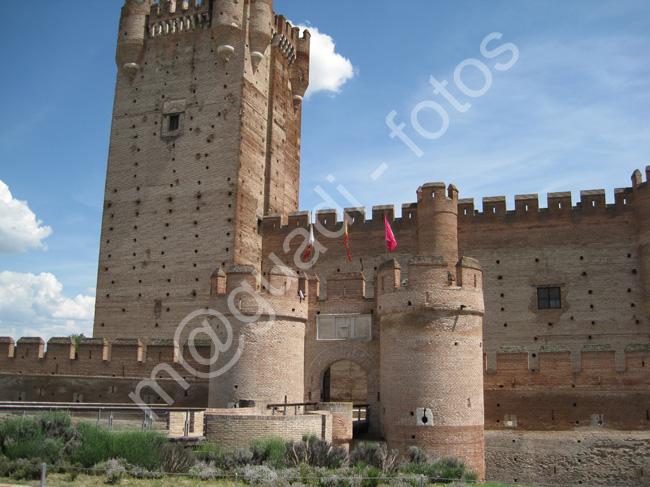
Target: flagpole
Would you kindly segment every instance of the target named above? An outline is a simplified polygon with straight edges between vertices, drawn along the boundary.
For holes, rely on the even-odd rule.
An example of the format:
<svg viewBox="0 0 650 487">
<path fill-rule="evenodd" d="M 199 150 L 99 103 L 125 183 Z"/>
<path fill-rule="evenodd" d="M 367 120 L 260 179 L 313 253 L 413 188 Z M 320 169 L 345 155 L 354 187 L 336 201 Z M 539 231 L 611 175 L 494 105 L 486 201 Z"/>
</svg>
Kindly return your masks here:
<svg viewBox="0 0 650 487">
<path fill-rule="evenodd" d="M 384 241 L 385 253 L 385 261 L 388 261 L 388 247 L 387 242 L 385 237 Z M 384 221 L 386 221 L 386 215 L 384 212 L 383 217 Z"/>
</svg>

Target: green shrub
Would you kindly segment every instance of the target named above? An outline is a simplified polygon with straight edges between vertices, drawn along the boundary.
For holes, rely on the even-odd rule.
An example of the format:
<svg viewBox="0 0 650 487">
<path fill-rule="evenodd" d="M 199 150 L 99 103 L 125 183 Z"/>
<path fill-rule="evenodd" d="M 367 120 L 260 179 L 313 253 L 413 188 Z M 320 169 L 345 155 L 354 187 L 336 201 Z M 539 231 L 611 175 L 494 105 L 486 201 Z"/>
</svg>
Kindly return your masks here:
<svg viewBox="0 0 650 487">
<path fill-rule="evenodd" d="M 37 458 L 32 459 L 17 459 L 11 470 L 10 475 L 13 479 L 20 480 L 37 480 L 41 478 L 42 466 L 41 467 L 42 460 Z"/>
<path fill-rule="evenodd" d="M 101 462 L 111 459 L 112 439 L 111 433 L 107 430 L 98 427 L 90 423 L 83 422 L 76 425 L 76 429 L 80 439 L 80 444 L 70 455 L 73 462 L 81 464 L 84 467 L 89 468 Z"/>
<path fill-rule="evenodd" d="M 473 472 L 469 471 L 463 461 L 459 459 L 450 457 L 441 459 L 437 457 L 431 458 L 426 455 L 423 451 L 417 451 L 411 448 L 411 457 L 417 460 L 399 465 L 399 471 L 403 473 L 415 475 L 423 475 L 433 480 L 440 482 L 450 482 L 454 480 L 476 480 L 477 476 Z"/>
<path fill-rule="evenodd" d="M 79 423 L 76 428 L 80 438 L 79 445 L 71 455 L 72 462 L 78 462 L 88 468 L 112 458 L 122 458 L 130 464 L 152 470 L 158 468 L 162 465 L 162 457 L 159 446 L 165 442 L 166 438 L 160 434 L 155 432 L 130 431 L 112 432 L 89 423 Z"/>
<path fill-rule="evenodd" d="M 130 464 L 143 467 L 149 470 L 154 470 L 162 466 L 162 457 L 160 447 L 168 441 L 167 437 L 157 432 L 149 431 L 122 431 L 124 432 L 113 433 L 114 439 L 112 453 L 111 457 L 123 458 Z"/>
<path fill-rule="evenodd" d="M 75 432 L 71 425 L 71 418 L 67 410 L 42 413 L 34 419 L 47 438 L 63 438 L 67 440 L 74 436 Z"/>
<path fill-rule="evenodd" d="M 253 454 L 252 463 L 259 465 L 264 464 L 275 469 L 286 467 L 285 455 L 286 449 L 286 442 L 282 439 L 278 438 L 254 439 L 250 444 L 250 449 Z"/>
</svg>

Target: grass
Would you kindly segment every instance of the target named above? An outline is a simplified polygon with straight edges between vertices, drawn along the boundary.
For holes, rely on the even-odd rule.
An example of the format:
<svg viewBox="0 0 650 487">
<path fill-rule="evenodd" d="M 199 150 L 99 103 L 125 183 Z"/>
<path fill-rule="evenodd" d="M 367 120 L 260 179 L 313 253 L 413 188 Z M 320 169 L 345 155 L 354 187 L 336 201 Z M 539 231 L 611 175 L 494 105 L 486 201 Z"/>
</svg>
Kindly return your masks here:
<svg viewBox="0 0 650 487">
<path fill-rule="evenodd" d="M 198 485 L 202 487 L 235 487 L 234 479 L 214 480 L 204 481 L 181 476 L 174 476 L 161 479 L 139 479 L 125 478 L 118 484 L 123 487 L 187 487 Z M 81 474 L 73 482 L 66 474 L 48 474 L 46 483 L 48 487 L 93 487 L 106 485 L 104 482 L 104 476 L 92 476 Z M 14 485 L 32 486 L 36 487 L 40 485 L 40 481 L 22 481 L 18 482 L 11 479 L 7 479 L 0 477 L 0 486 L 4 483 Z M 510 484 L 486 482 L 476 485 L 483 487 L 526 487 L 519 484 Z M 431 487 L 450 487 L 454 484 L 437 484 L 426 484 Z M 237 487 L 244 485 L 240 477 L 237 484 Z"/>
</svg>

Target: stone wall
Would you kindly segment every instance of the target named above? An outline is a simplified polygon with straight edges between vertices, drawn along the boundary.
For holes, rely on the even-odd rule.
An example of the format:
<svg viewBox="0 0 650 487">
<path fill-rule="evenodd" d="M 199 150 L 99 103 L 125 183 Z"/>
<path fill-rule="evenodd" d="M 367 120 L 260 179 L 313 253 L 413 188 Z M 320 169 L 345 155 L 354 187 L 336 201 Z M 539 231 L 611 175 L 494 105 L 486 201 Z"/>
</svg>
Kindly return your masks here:
<svg viewBox="0 0 650 487">
<path fill-rule="evenodd" d="M 647 486 L 650 478 L 649 464 L 650 452 L 650 431 L 603 431 L 599 429 L 586 428 L 582 430 L 559 432 L 520 431 L 486 431 L 486 456 L 487 480 L 538 485 L 551 484 L 569 485 Z"/>
</svg>

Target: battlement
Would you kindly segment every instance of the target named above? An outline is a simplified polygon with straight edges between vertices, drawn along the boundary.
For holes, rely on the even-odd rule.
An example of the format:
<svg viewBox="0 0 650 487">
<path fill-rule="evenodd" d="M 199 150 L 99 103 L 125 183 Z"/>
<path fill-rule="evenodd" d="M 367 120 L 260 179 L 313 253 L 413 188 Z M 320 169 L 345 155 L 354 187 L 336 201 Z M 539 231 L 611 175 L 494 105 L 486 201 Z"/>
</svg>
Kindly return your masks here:
<svg viewBox="0 0 650 487">
<path fill-rule="evenodd" d="M 538 194 L 515 195 L 515 210 L 508 210 L 505 196 L 486 197 L 482 198 L 482 211 L 477 210 L 473 199 L 461 199 L 458 204 L 459 214 L 459 220 L 466 221 L 477 218 L 485 222 L 496 222 L 501 221 L 508 217 L 518 220 L 525 220 L 555 217 L 569 217 L 578 218 L 583 216 L 627 212 L 632 208 L 633 200 L 633 188 L 615 188 L 614 193 L 615 204 L 606 204 L 606 195 L 604 189 L 590 190 L 584 190 L 580 192 L 580 201 L 573 207 L 572 202 L 572 196 L 570 192 L 561 192 L 547 193 L 547 208 L 540 208 Z"/>
<path fill-rule="evenodd" d="M 503 346 L 494 356 L 491 367 L 487 367 L 489 354 L 485 355 L 486 372 L 484 380 L 486 390 L 492 389 L 538 387 L 569 388 L 588 388 L 627 387 L 645 389 L 650 385 L 650 343 L 647 344 L 630 344 L 623 349 L 617 350 L 608 345 L 584 346 L 579 350 L 570 350 L 566 347 L 559 345 L 530 350 L 520 346 L 514 347 Z"/>
<path fill-rule="evenodd" d="M 279 49 L 292 66 L 300 53 L 305 54 L 309 57 L 310 47 L 310 40 L 311 34 L 305 29 L 301 35 L 299 27 L 292 26 L 283 15 L 276 15 L 274 20 L 273 33 L 271 44 Z"/>
<path fill-rule="evenodd" d="M 372 206 L 370 219 L 365 207 L 354 207 L 344 208 L 344 213 L 348 215 L 348 225 L 351 232 L 358 231 L 383 229 L 383 218 L 394 224 L 393 230 L 407 229 L 417 225 L 418 217 L 422 215 L 423 205 L 438 198 L 438 203 L 449 204 L 456 203 L 459 223 L 479 223 L 528 221 L 533 220 L 546 221 L 553 218 L 561 219 L 578 219 L 591 216 L 604 215 L 611 217 L 626 215 L 633 209 L 635 193 L 646 188 L 648 183 L 643 181 L 641 172 L 637 170 L 633 175 L 633 187 L 614 188 L 614 204 L 606 204 L 606 192 L 602 189 L 580 191 L 580 201 L 573 205 L 571 192 L 553 192 L 547 194 L 547 208 L 541 208 L 538 194 L 523 194 L 514 196 L 515 209 L 508 209 L 505 196 L 482 197 L 482 210 L 477 209 L 473 198 L 457 199 L 458 191 L 452 184 L 446 189 L 443 183 L 427 183 L 418 188 L 418 203 L 402 203 L 402 216 L 396 218 L 394 204 Z M 263 226 L 264 231 L 287 232 L 297 227 L 309 227 L 309 211 L 290 213 L 288 225 L 282 225 L 281 217 L 278 213 L 264 217 Z M 315 219 L 323 228 L 332 231 L 340 230 L 343 224 L 343 219 L 336 209 L 321 209 L 316 212 Z M 646 174 L 650 176 L 650 165 L 646 169 Z"/>
<path fill-rule="evenodd" d="M 152 5 L 149 18 L 148 33 L 150 38 L 154 38 L 169 35 L 179 34 L 184 32 L 202 29 L 209 28 L 211 24 L 211 15 L 208 1 L 194 0 L 160 0 L 159 2 Z"/>
<path fill-rule="evenodd" d="M 643 181 L 643 177 L 640 170 L 635 170 L 631 177 L 633 188 L 635 190 L 641 187 L 646 187 L 649 185 L 646 183 L 650 182 L 650 166 L 646 166 L 645 170 L 646 178 L 646 182 Z"/>
<path fill-rule="evenodd" d="M 91 338 L 81 339 L 77 346 L 70 337 L 53 337 L 46 344 L 41 337 L 23 337 L 16 342 L 10 337 L 0 337 L 0 373 L 14 375 L 59 375 L 93 377 L 91 376 L 134 378 L 148 377 L 156 365 L 164 363 L 183 370 L 179 362 L 179 355 L 196 370 L 207 372 L 207 367 L 195 361 L 195 352 L 202 357 L 209 357 L 211 344 L 208 340 L 195 340 L 191 343 L 178 344 L 172 340 L 151 340 L 146 346 L 138 339 L 118 339 L 111 343 L 101 338 Z"/>
<path fill-rule="evenodd" d="M 304 276 L 299 277 L 295 272 L 285 266 L 273 266 L 265 280 L 252 266 L 233 266 L 225 272 L 219 268 L 212 274 L 212 286 L 211 303 L 216 309 L 227 310 L 234 314 L 254 317 L 258 316 L 273 317 L 279 319 L 291 319 L 306 320 L 307 316 L 308 306 L 309 282 Z"/>
<path fill-rule="evenodd" d="M 384 262 L 377 271 L 377 311 L 382 314 L 406 312 L 410 310 L 425 308 L 435 310 L 452 311 L 461 314 L 484 314 L 482 286 L 482 268 L 475 259 L 464 257 L 456 264 L 456 275 L 449 271 L 449 265 L 441 256 L 415 256 L 408 261 L 409 280 L 401 280 L 401 267 L 397 261 L 391 260 Z"/>
<path fill-rule="evenodd" d="M 327 301 L 353 300 L 362 300 L 366 299 L 366 280 L 364 274 L 358 271 L 336 272 L 329 276 L 327 280 Z"/>
</svg>

